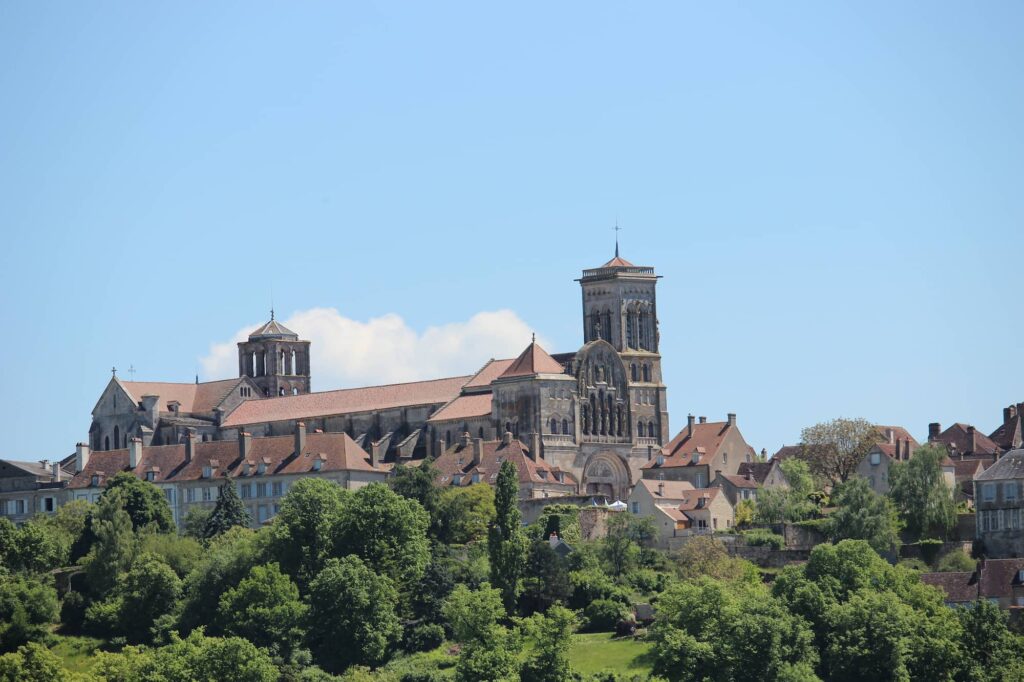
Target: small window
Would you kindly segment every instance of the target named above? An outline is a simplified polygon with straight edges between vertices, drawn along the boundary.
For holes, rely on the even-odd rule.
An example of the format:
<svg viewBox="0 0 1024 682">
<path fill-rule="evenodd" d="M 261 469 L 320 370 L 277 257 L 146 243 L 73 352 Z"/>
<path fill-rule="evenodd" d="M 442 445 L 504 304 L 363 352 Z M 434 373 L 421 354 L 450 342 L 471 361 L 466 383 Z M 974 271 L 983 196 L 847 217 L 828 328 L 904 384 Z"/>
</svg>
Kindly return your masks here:
<svg viewBox="0 0 1024 682">
<path fill-rule="evenodd" d="M 995 484 L 991 483 L 984 483 L 983 486 L 983 501 L 994 501 L 995 497 Z"/>
<path fill-rule="evenodd" d="M 195 496 L 196 488 L 186 488 L 186 501 L 190 503 L 195 502 Z"/>
<path fill-rule="evenodd" d="M 92 475 L 91 480 L 91 486 L 94 487 L 98 487 L 100 484 L 100 476 L 98 475 Z"/>
<path fill-rule="evenodd" d="M 452 485 L 457 485 L 455 486 L 461 485 L 462 478 L 462 474 L 455 474 L 454 476 L 453 474 L 451 481 Z"/>
<path fill-rule="evenodd" d="M 212 495 L 211 488 L 205 486 L 202 490 L 202 498 L 204 502 L 208 502 L 212 500 Z"/>
<path fill-rule="evenodd" d="M 1005 500 L 1016 500 L 1018 495 L 1018 486 L 1016 481 L 1008 481 L 1003 484 L 1003 496 Z"/>
<path fill-rule="evenodd" d="M 872 466 L 876 466 L 880 464 L 880 453 L 870 453 L 870 463 Z"/>
<path fill-rule="evenodd" d="M 155 472 L 151 471 L 147 471 L 146 474 L 146 480 L 150 482 L 156 481 L 155 480 Z"/>
<path fill-rule="evenodd" d="M 257 497 L 267 497 L 267 483 L 257 483 L 256 493 Z"/>
<path fill-rule="evenodd" d="M 272 485 L 272 496 L 276 497 L 280 497 L 282 494 L 282 482 L 273 482 Z"/>
<path fill-rule="evenodd" d="M 54 502 L 54 498 L 50 497 L 43 498 L 42 510 L 45 512 L 53 512 L 55 508 Z"/>
<path fill-rule="evenodd" d="M 322 461 L 318 458 L 313 460 L 312 466 L 312 470 L 317 471 L 321 470 L 322 465 Z"/>
<path fill-rule="evenodd" d="M 640 503 L 635 501 L 631 503 L 631 510 L 633 514 L 640 514 L 639 504 Z"/>
</svg>

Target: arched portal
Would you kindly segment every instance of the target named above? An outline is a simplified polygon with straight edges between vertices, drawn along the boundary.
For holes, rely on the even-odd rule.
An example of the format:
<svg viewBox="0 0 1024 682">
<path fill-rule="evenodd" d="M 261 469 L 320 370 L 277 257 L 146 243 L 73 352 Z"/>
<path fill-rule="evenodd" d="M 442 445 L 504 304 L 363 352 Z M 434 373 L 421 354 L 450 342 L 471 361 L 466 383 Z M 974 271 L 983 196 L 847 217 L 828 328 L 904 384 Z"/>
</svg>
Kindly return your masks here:
<svg viewBox="0 0 1024 682">
<path fill-rule="evenodd" d="M 609 450 L 592 455 L 588 460 L 584 468 L 583 481 L 583 491 L 589 495 L 603 495 L 609 498 L 609 502 L 627 499 L 631 486 L 631 476 L 628 468 L 620 456 Z"/>
</svg>

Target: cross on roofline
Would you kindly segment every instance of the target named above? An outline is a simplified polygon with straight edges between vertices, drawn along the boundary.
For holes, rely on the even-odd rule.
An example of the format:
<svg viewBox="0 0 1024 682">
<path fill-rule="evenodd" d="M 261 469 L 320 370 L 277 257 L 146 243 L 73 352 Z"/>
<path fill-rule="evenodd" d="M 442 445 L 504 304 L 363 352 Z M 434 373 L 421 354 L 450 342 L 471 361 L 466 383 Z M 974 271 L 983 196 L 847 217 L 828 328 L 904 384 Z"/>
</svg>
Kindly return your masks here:
<svg viewBox="0 0 1024 682">
<path fill-rule="evenodd" d="M 619 226 L 617 218 L 614 226 L 615 234 L 615 258 L 619 257 L 619 250 L 618 233 L 622 230 Z"/>
</svg>

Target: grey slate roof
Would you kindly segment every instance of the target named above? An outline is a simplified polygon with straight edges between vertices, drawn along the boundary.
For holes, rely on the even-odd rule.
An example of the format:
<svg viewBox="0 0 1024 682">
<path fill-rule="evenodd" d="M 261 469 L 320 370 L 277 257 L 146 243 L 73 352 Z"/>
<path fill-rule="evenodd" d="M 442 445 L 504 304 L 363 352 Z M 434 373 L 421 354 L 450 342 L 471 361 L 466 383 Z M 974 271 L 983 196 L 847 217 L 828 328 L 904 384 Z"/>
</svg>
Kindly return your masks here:
<svg viewBox="0 0 1024 682">
<path fill-rule="evenodd" d="M 259 340 L 271 338 L 287 338 L 291 340 L 298 340 L 298 335 L 275 320 L 272 315 L 270 320 L 249 335 L 249 340 Z"/>
<path fill-rule="evenodd" d="M 1017 449 L 1006 453 L 987 469 L 976 476 L 975 480 L 991 480 L 1014 479 L 1024 478 L 1024 449 Z"/>
</svg>

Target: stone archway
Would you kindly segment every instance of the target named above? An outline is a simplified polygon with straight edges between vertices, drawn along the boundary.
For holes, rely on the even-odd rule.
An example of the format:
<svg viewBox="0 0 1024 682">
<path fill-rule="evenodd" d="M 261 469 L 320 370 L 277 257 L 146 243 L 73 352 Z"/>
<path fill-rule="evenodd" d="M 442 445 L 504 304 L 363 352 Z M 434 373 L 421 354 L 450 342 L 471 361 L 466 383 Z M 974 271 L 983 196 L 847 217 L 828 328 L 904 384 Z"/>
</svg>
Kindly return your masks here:
<svg viewBox="0 0 1024 682">
<path fill-rule="evenodd" d="M 620 457 L 612 452 L 605 451 L 594 454 L 588 460 L 584 468 L 583 481 L 583 491 L 589 495 L 603 495 L 609 498 L 609 501 L 624 500 L 628 497 L 631 487 L 631 478 L 629 469 Z"/>
</svg>

